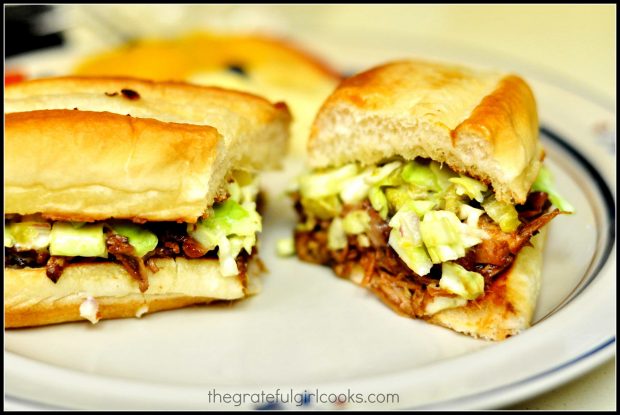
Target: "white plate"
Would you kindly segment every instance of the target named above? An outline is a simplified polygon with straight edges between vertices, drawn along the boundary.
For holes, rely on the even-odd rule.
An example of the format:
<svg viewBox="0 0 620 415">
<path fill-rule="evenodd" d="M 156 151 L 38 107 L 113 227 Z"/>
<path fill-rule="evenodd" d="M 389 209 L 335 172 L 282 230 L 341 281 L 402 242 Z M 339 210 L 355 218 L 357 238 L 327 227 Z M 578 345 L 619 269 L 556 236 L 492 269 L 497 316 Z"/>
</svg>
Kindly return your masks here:
<svg viewBox="0 0 620 415">
<path fill-rule="evenodd" d="M 288 182 L 284 174 L 263 176 L 271 196 L 265 218 L 261 256 L 269 269 L 262 294 L 236 304 L 191 308 L 155 314 L 136 319 L 71 324 L 5 332 L 5 389 L 15 407 L 39 405 L 46 407 L 134 409 L 369 408 L 462 409 L 497 408 L 543 392 L 577 376 L 610 358 L 615 352 L 615 160 L 615 112 L 528 69 L 519 68 L 533 86 L 538 101 L 547 159 L 561 192 L 575 205 L 578 213 L 553 220 L 544 259 L 543 284 L 533 327 L 521 334 L 498 344 L 475 340 L 426 323 L 397 316 L 370 293 L 332 275 L 329 269 L 277 257 L 273 249 L 278 238 L 289 236 L 295 220 L 289 202 L 281 195 Z M 47 66 L 33 56 L 20 62 L 38 70 Z M 378 61 L 390 58 L 392 52 L 383 50 L 374 55 Z M 362 66 L 350 47 L 350 67 Z M 289 403 L 270 404 L 277 393 Z M 289 174 L 299 168 L 298 164 L 288 163 Z M 339 396 L 348 402 L 334 403 Z M 359 402 L 364 399 L 384 402 Z"/>
</svg>

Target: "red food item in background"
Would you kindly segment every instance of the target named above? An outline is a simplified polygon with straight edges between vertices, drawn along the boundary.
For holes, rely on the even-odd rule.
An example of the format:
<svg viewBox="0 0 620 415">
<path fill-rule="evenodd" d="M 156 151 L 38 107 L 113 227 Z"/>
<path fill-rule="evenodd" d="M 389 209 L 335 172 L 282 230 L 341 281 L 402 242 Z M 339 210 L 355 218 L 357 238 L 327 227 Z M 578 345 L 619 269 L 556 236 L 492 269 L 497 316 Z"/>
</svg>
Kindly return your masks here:
<svg viewBox="0 0 620 415">
<path fill-rule="evenodd" d="M 10 70 L 6 72 L 5 73 L 4 80 L 4 84 L 7 85 L 20 82 L 26 79 L 26 78 L 25 74 L 19 71 L 15 70 Z"/>
</svg>

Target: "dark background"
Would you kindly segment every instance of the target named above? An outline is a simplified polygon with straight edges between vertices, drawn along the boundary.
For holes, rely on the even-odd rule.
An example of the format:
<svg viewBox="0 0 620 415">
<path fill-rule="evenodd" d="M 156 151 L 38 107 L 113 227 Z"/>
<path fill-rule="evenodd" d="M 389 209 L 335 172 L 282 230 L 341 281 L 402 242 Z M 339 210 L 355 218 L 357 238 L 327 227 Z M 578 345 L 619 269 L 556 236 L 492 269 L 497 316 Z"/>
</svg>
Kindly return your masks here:
<svg viewBox="0 0 620 415">
<path fill-rule="evenodd" d="M 8 6 L 4 5 L 5 29 L 5 58 L 34 50 L 60 45 L 65 41 L 61 31 L 44 31 L 41 22 L 45 15 L 54 12 L 53 6 L 45 5 L 20 5 Z"/>
</svg>

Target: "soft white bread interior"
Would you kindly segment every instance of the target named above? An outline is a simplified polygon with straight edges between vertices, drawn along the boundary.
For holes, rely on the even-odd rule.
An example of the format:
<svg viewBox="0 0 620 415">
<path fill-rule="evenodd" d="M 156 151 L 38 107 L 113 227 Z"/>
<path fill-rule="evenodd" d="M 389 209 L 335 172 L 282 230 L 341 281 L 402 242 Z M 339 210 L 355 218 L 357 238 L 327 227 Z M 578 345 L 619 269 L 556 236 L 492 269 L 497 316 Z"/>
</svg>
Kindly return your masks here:
<svg viewBox="0 0 620 415">
<path fill-rule="evenodd" d="M 423 157 L 446 163 L 454 170 L 471 176 L 492 185 L 498 199 L 506 202 L 523 203 L 540 167 L 544 152 L 538 138 L 538 120 L 535 99 L 527 83 L 517 76 L 469 69 L 457 66 L 421 61 L 400 61 L 386 64 L 358 74 L 344 81 L 323 104 L 313 124 L 308 144 L 309 164 L 316 168 L 339 165 L 355 161 L 370 165 L 397 156 L 409 159 Z"/>
<path fill-rule="evenodd" d="M 233 161 L 233 167 L 249 170 L 277 167 L 287 148 L 291 117 L 285 103 L 272 103 L 255 95 L 213 87 L 204 87 L 178 82 L 156 82 L 127 78 L 85 77 L 60 77 L 34 80 L 10 85 L 5 89 L 4 104 L 5 113 L 58 109 L 100 112 L 107 112 L 139 118 L 150 118 L 165 122 L 213 126 L 225 139 L 226 149 Z"/>
<path fill-rule="evenodd" d="M 517 334 L 531 325 L 540 289 L 541 281 L 543 257 L 543 251 L 547 230 L 546 225 L 530 240 L 531 245 L 522 248 L 510 269 L 495 279 L 482 296 L 460 307 L 450 308 L 434 313 L 430 313 L 421 317 L 433 324 L 440 325 L 471 336 L 488 340 L 502 340 Z M 414 317 L 411 305 L 402 301 L 402 296 L 391 294 L 385 285 L 372 286 L 372 282 L 369 287 L 387 304 L 398 313 L 410 317 Z M 359 266 L 348 278 L 359 284 L 364 280 L 364 270 Z"/>
<path fill-rule="evenodd" d="M 7 328 L 35 326 L 88 319 L 95 323 L 98 319 L 131 317 L 139 317 L 148 312 L 171 309 L 218 300 L 233 300 L 242 298 L 259 290 L 258 282 L 255 278 L 258 270 L 253 257 L 249 261 L 247 274 L 233 277 L 222 277 L 217 259 L 187 259 L 181 257 L 174 259 L 154 259 L 159 271 L 155 273 L 148 271 L 149 289 L 141 294 L 137 281 L 128 274 L 121 265 L 114 263 L 84 263 L 71 265 L 65 269 L 60 279 L 55 284 L 46 275 L 45 268 L 5 269 L 4 288 L 5 314 L 5 324 Z"/>
<path fill-rule="evenodd" d="M 164 220 L 194 222 L 212 201 L 226 174 L 232 167 L 223 142 L 217 131 L 213 127 L 161 122 L 151 119 L 134 118 L 110 113 L 64 110 L 45 110 L 6 114 L 5 122 L 5 213 L 30 214 L 41 212 L 54 219 L 89 220 L 102 220 L 112 217 L 139 220 Z"/>
</svg>

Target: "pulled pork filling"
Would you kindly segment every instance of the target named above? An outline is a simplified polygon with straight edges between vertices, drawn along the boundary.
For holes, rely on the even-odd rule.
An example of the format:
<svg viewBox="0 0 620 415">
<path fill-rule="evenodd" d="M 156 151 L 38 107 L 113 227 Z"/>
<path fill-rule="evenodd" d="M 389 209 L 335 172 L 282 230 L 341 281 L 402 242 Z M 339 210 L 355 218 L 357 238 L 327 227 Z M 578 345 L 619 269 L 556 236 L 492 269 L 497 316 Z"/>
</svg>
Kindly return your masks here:
<svg viewBox="0 0 620 415">
<path fill-rule="evenodd" d="M 258 186 L 254 178 L 247 173 L 235 171 L 228 180 L 226 189 L 218 193 L 214 205 L 194 224 L 171 222 L 150 222 L 139 224 L 126 220 L 111 220 L 102 222 L 82 223 L 46 220 L 42 215 L 5 215 L 5 268 L 45 268 L 47 276 L 54 282 L 58 281 L 66 267 L 84 262 L 114 262 L 123 266 L 130 276 L 136 280 L 141 291 L 145 292 L 148 288 L 147 269 L 154 273 L 158 271 L 155 259 L 183 257 L 190 259 L 199 258 L 219 258 L 220 272 L 225 276 L 243 275 L 249 258 L 256 250 L 256 233 L 262 231 L 261 218 L 257 211 L 256 200 L 258 192 Z"/>
<path fill-rule="evenodd" d="M 448 308 L 462 305 L 481 296 L 503 272 L 510 268 L 519 252 L 541 228 L 561 212 L 557 209 L 551 210 L 552 205 L 560 205 L 566 211 L 573 209 L 549 187 L 550 179 L 546 168 L 541 174 L 524 204 L 515 206 L 495 200 L 492 190 L 486 185 L 428 160 L 405 161 L 397 160 L 366 168 L 353 164 L 334 169 L 312 172 L 300 178 L 298 191 L 293 195 L 300 222 L 295 232 L 295 249 L 301 260 L 331 266 L 337 275 L 353 279 L 376 292 L 389 304 L 408 314 L 420 317 Z M 439 296 L 441 301 L 433 302 Z"/>
</svg>

